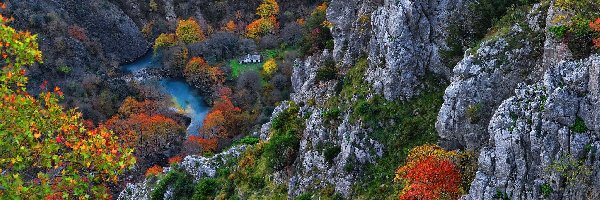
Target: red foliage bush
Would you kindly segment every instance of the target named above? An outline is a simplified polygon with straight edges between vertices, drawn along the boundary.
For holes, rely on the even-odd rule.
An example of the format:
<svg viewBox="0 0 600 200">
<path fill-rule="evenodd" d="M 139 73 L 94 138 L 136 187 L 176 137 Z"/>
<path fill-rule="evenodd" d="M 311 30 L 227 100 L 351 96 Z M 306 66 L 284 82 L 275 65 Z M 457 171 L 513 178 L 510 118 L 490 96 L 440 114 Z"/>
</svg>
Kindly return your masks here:
<svg viewBox="0 0 600 200">
<path fill-rule="evenodd" d="M 183 157 L 181 155 L 177 155 L 177 156 L 172 157 L 168 159 L 168 163 L 171 165 L 179 163 L 183 160 Z"/>
<path fill-rule="evenodd" d="M 163 168 L 161 166 L 155 165 L 151 167 L 146 170 L 145 176 L 148 177 L 148 176 L 161 174 L 163 172 Z"/>
<path fill-rule="evenodd" d="M 71 26 L 70 26 L 68 30 L 68 34 L 72 37 L 78 40 L 83 42 L 88 41 L 88 38 L 85 29 L 79 26 L 75 25 Z"/>
<path fill-rule="evenodd" d="M 218 139 L 215 138 L 207 139 L 196 136 L 190 136 L 187 141 L 191 141 L 199 145 L 201 149 L 202 152 L 207 153 L 213 153 L 217 150 L 218 144 Z"/>
<path fill-rule="evenodd" d="M 589 27 L 593 30 L 597 32 L 600 32 L 600 18 L 598 18 L 594 21 L 590 22 Z M 593 38 L 594 47 L 599 48 L 600 50 L 600 38 L 595 38 L 594 40 Z"/>
<path fill-rule="evenodd" d="M 438 199 L 442 198 L 447 199 L 458 199 L 460 195 L 459 186 L 461 182 L 461 176 L 459 171 L 453 163 L 448 159 L 433 156 L 429 156 L 419 160 L 417 160 L 398 169 L 399 178 L 405 181 L 405 188 L 401 194 L 400 199 L 404 200 L 423 199 Z"/>
</svg>

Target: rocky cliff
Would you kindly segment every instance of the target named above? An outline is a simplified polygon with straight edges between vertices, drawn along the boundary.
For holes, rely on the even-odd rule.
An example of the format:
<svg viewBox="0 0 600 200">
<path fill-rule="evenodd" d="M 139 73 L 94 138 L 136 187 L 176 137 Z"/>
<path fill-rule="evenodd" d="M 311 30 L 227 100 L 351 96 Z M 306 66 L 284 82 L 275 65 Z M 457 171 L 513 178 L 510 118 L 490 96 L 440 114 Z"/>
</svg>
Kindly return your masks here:
<svg viewBox="0 0 600 200">
<path fill-rule="evenodd" d="M 334 24 L 333 33 L 335 41 L 335 50 L 311 58 L 297 66 L 293 78 L 295 93 L 292 100 L 305 103 L 303 108 L 313 113 L 307 120 L 300 150 L 288 191 L 291 197 L 331 184 L 335 186 L 335 190 L 350 198 L 360 196 L 351 185 L 360 183 L 364 171 L 340 171 L 350 158 L 357 158 L 359 166 L 380 162 L 389 149 L 372 135 L 375 131 L 364 126 L 363 122 L 349 120 L 356 109 L 342 110 L 338 123 L 331 126 L 321 113 L 327 112 L 328 99 L 340 94 L 335 91 L 344 81 L 320 82 L 314 78 L 321 61 L 330 56 L 336 61 L 344 75 L 364 53 L 368 55 L 368 67 L 362 77 L 372 86 L 366 98 L 382 95 L 388 100 L 412 101 L 423 92 L 425 75 L 435 74 L 441 82 L 450 81 L 437 117 L 436 127 L 442 146 L 449 149 L 471 150 L 479 152 L 479 167 L 466 199 L 508 198 L 513 199 L 596 199 L 599 194 L 598 178 L 600 170 L 598 166 L 597 93 L 598 57 L 594 53 L 582 59 L 574 59 L 564 41 L 557 40 L 548 30 L 554 26 L 556 15 L 562 11 L 556 9 L 553 2 L 545 1 L 510 10 L 497 24 L 487 36 L 466 52 L 464 58 L 455 66 L 445 66 L 440 54 L 446 47 L 447 28 L 452 21 L 448 20 L 451 13 L 465 11 L 470 2 L 454 1 L 383 1 L 332 1 L 327 18 Z M 331 165 L 311 146 L 322 142 L 340 145 L 341 150 Z"/>
<path fill-rule="evenodd" d="M 543 44 L 535 37 L 519 42 L 520 47 L 510 49 L 524 55 L 529 55 L 521 47 L 544 50 L 522 59 L 517 58 L 509 59 L 512 66 L 520 66 L 518 70 L 527 70 L 521 77 L 528 79 L 511 78 L 497 82 L 492 79 L 476 81 L 460 77 L 461 74 L 455 74 L 452 85 L 446 90 L 445 103 L 440 112 L 438 127 L 442 138 L 459 133 L 464 137 L 444 138 L 455 143 L 448 146 L 461 144 L 468 148 L 481 148 L 479 159 L 479 169 L 466 199 L 489 199 L 493 198 L 530 199 L 598 199 L 600 194 L 598 152 L 599 139 L 597 123 L 598 75 L 599 58 L 597 54 L 592 54 L 582 59 L 573 59 L 571 51 L 563 41 L 557 40 L 548 30 L 555 22 L 555 16 L 561 11 L 552 4 L 536 4 L 521 25 L 511 26 L 511 32 L 518 30 L 536 30 L 545 36 Z M 482 98 L 490 114 L 478 125 L 466 125 L 465 116 L 457 117 L 464 113 L 469 113 L 469 107 L 459 101 L 472 101 L 481 103 Z M 491 68 L 491 73 L 476 73 L 478 78 L 483 74 L 495 74 L 504 78 L 511 77 L 510 73 L 523 73 L 512 70 L 507 71 L 501 64 Z M 471 55 L 462 61 L 456 69 L 474 72 L 482 69 L 475 64 L 469 64 Z M 467 85 L 474 85 L 478 92 L 474 98 L 455 99 L 466 96 L 460 94 L 460 87 L 474 88 Z M 483 49 L 500 52 L 503 46 L 497 47 L 482 45 Z M 489 85 L 493 87 L 482 90 L 481 85 Z M 483 62 L 499 58 L 498 56 Z M 500 83 L 503 86 L 492 86 Z M 519 38 L 512 36 L 507 39 Z"/>
<path fill-rule="evenodd" d="M 383 1 L 332 0 L 327 11 L 327 18 L 333 25 L 334 48 L 296 62 L 292 78 L 294 92 L 290 102 L 282 103 L 273 114 L 274 118 L 257 133 L 266 143 L 273 135 L 272 123 L 277 116 L 293 104 L 298 106 L 297 117 L 304 122 L 297 150 L 293 152 L 292 165 L 266 175 L 267 185 L 249 197 L 283 191 L 289 199 L 301 196 L 324 197 L 336 193 L 339 197 L 363 199 L 397 198 L 400 186 L 392 181 L 396 167 L 402 164 L 406 153 L 411 147 L 426 143 L 438 142 L 443 148 L 477 152 L 478 166 L 469 190 L 465 192 L 464 199 L 598 199 L 600 194 L 600 143 L 598 106 L 600 58 L 595 52 L 584 56 L 573 56 L 573 48 L 548 30 L 556 24 L 556 15 L 566 12 L 556 7 L 554 1 L 544 1 L 513 7 L 490 28 L 487 35 L 467 50 L 458 64 L 449 66 L 441 53 L 448 49 L 449 28 L 451 24 L 463 23 L 450 15 L 468 12 L 477 1 L 446 0 L 434 1 L 387 0 Z M 322 80 L 316 75 L 331 60 L 335 61 L 335 67 L 339 72 L 334 80 Z M 268 189 L 272 185 L 283 185 L 284 190 Z"/>
</svg>

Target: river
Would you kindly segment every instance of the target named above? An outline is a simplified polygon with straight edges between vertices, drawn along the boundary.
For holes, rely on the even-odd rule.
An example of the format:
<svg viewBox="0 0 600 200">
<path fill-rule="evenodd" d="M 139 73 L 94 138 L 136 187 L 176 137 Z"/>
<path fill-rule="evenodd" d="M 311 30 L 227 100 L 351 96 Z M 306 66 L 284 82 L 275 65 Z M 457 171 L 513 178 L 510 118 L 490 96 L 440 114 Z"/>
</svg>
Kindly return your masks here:
<svg viewBox="0 0 600 200">
<path fill-rule="evenodd" d="M 191 118 L 191 123 L 187 129 L 188 134 L 197 136 L 199 128 L 201 128 L 204 120 L 210 109 L 204 101 L 204 97 L 200 95 L 197 90 L 184 81 L 180 80 L 166 79 L 167 78 L 159 80 L 160 90 L 161 90 L 170 96 L 173 102 L 173 108 L 176 109 L 187 116 Z M 123 65 L 122 68 L 126 73 L 132 73 L 147 68 L 159 68 L 163 66 L 153 55 L 152 50 L 145 55 L 134 62 Z"/>
</svg>

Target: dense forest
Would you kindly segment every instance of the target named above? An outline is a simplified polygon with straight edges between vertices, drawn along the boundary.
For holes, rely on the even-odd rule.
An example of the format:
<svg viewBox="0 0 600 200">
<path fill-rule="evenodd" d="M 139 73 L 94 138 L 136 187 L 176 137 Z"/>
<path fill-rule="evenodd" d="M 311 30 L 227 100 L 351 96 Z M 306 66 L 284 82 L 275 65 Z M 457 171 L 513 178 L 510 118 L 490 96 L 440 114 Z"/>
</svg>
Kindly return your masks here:
<svg viewBox="0 0 600 200">
<path fill-rule="evenodd" d="M 395 0 L 83 0 L 4 0 L 0 5 L 0 199 L 444 199 L 600 199 L 600 2 L 596 0 L 447 0 L 441 1 Z"/>
</svg>

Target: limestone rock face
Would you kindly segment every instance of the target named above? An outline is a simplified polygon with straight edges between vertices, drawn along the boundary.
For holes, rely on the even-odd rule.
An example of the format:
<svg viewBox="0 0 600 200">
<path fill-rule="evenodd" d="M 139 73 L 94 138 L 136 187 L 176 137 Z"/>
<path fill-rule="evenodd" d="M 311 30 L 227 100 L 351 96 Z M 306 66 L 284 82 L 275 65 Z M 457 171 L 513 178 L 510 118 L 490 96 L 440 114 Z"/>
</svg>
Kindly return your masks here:
<svg viewBox="0 0 600 200">
<path fill-rule="evenodd" d="M 193 176 L 196 181 L 202 178 L 209 177 L 215 177 L 217 169 L 222 166 L 229 164 L 230 161 L 235 160 L 243 153 L 246 148 L 245 144 L 240 146 L 233 147 L 228 150 L 210 157 L 194 156 L 188 156 L 180 163 L 179 167 Z M 155 177 L 145 178 L 144 182 L 134 183 L 129 183 L 124 190 L 119 193 L 118 199 L 121 200 L 140 199 L 141 200 L 150 199 L 150 195 L 154 187 L 158 183 Z M 168 173 L 171 169 L 166 167 L 162 173 Z M 165 194 L 165 199 L 170 199 L 168 190 Z"/>
<path fill-rule="evenodd" d="M 352 185 L 356 180 L 361 166 L 374 162 L 376 158 L 382 155 L 382 145 L 367 136 L 368 130 L 361 129 L 361 123 L 350 123 L 350 111 L 344 111 L 336 121 L 328 121 L 321 116 L 326 110 L 317 105 L 323 105 L 327 100 L 336 95 L 336 87 L 339 83 L 335 80 L 322 82 L 316 79 L 316 71 L 326 59 L 331 59 L 333 55 L 329 51 L 325 51 L 320 55 L 315 55 L 302 62 L 298 62 L 294 69 L 292 80 L 294 92 L 290 97 L 293 101 L 302 105 L 300 112 L 302 116 L 307 116 L 299 151 L 294 167 L 293 175 L 282 180 L 288 184 L 288 196 L 294 197 L 308 191 L 314 191 L 328 187 L 333 187 L 336 192 L 346 196 L 350 195 Z M 325 155 L 327 151 L 336 151 L 336 154 L 328 158 Z"/>
<path fill-rule="evenodd" d="M 468 51 L 462 61 L 454 68 L 450 86 L 445 90 L 444 102 L 438 116 L 436 127 L 441 139 L 441 145 L 450 149 L 479 149 L 488 140 L 487 125 L 495 109 L 507 98 L 513 95 L 516 87 L 520 83 L 538 79 L 540 75 L 535 71 L 543 67 L 541 62 L 543 48 L 544 30 L 539 29 L 540 20 L 534 20 L 533 24 L 512 25 L 507 33 L 501 33 L 485 40 L 478 49 L 472 49 Z M 537 5 L 526 18 L 544 18 L 545 12 Z"/>
<path fill-rule="evenodd" d="M 414 1 L 405 0 L 401 1 L 385 1 L 384 5 L 376 9 L 371 16 L 372 34 L 369 45 L 369 59 L 371 63 L 371 67 L 366 78 L 372 83 L 376 91 L 383 94 L 387 100 L 404 99 L 409 99 L 419 94 L 422 86 L 422 80 L 426 74 L 432 74 L 446 79 L 451 75 L 449 66 L 445 66 L 441 61 L 440 50 L 445 48 L 445 43 L 450 13 L 459 9 L 463 9 L 463 2 L 459 0 L 427 1 Z"/>
<path fill-rule="evenodd" d="M 487 199 L 500 198 L 523 199 L 600 199 L 600 169 L 599 156 L 600 138 L 598 122 L 599 118 L 599 95 L 600 57 L 594 53 L 583 59 L 574 59 L 567 45 L 555 38 L 546 28 L 553 26 L 554 18 L 558 12 L 553 6 L 547 7 L 536 5 L 520 26 L 513 26 L 507 37 L 501 37 L 494 43 L 484 42 L 476 54 L 468 54 L 455 69 L 451 85 L 446 89 L 445 102 L 438 117 L 437 128 L 442 139 L 441 144 L 448 148 L 471 149 L 480 150 L 478 170 L 475 178 L 465 199 Z M 541 43 L 536 37 L 520 37 L 518 31 L 541 32 L 545 37 Z M 478 114 L 472 104 L 484 105 L 483 114 Z M 512 39 L 519 39 L 518 47 L 510 46 Z M 507 61 L 494 64 L 505 56 L 509 56 Z M 480 61 L 474 62 L 476 56 L 486 56 Z M 535 50 L 543 46 L 543 51 Z M 510 45 L 498 45 L 505 42 Z M 539 24 L 540 19 L 545 21 Z"/>
<path fill-rule="evenodd" d="M 408 100 L 420 94 L 422 80 L 427 73 L 447 79 L 451 73 L 450 68 L 441 62 L 440 50 L 446 48 L 447 29 L 451 13 L 460 12 L 468 0 L 416 1 L 371 0 L 367 1 L 351 0 L 335 0 L 330 3 L 327 15 L 328 20 L 334 24 L 332 31 L 334 42 L 333 58 L 344 67 L 351 65 L 361 56 L 368 56 L 370 63 L 370 68 L 365 77 L 373 86 L 376 92 L 384 95 L 386 99 L 391 100 L 403 99 Z"/>
<path fill-rule="evenodd" d="M 342 111 L 337 122 L 326 121 L 320 113 L 327 112 L 322 107 L 329 99 L 337 94 L 336 89 L 341 83 L 337 81 L 317 81 L 316 76 L 318 68 L 328 59 L 335 60 L 342 76 L 362 55 L 369 58 L 369 68 L 363 78 L 374 87 L 374 93 L 383 94 L 388 100 L 409 99 L 418 95 L 421 91 L 421 82 L 428 71 L 446 78 L 450 76 L 450 70 L 440 62 L 439 49 L 445 48 L 446 29 L 450 12 L 462 8 L 462 1 L 423 2 L 419 1 L 384 1 L 332 0 L 326 13 L 328 20 L 334 24 L 332 31 L 334 39 L 334 49 L 330 52 L 326 50 L 321 55 L 315 55 L 297 63 L 292 78 L 294 92 L 291 96 L 292 100 L 302 105 L 301 112 L 307 114 L 306 127 L 301 141 L 299 154 L 295 163 L 295 170 L 288 183 L 288 196 L 293 197 L 309 191 L 314 191 L 333 186 L 338 193 L 350 198 L 352 186 L 357 180 L 363 166 L 375 162 L 377 158 L 383 155 L 384 146 L 369 137 L 370 130 L 364 130 L 360 121 L 350 122 L 351 110 Z M 326 158 L 324 153 L 328 148 L 339 148 L 339 152 L 334 158 Z"/>
<path fill-rule="evenodd" d="M 466 199 L 489 199 L 498 194 L 506 194 L 513 198 L 524 199 L 539 199 L 548 194 L 550 199 L 596 199 L 600 197 L 600 152 L 596 150 L 600 147 L 598 124 L 600 108 L 598 102 L 598 82 L 600 58 L 596 55 L 584 60 L 561 62 L 549 68 L 541 81 L 531 85 L 520 85 L 513 96 L 504 101 L 495 112 L 488 126 L 490 136 L 489 145 L 482 149 L 479 159 L 479 169 Z M 542 185 L 547 185 L 553 188 L 554 193 L 544 194 L 541 190 Z M 583 123 L 586 129 L 580 130 L 573 128 Z"/>
</svg>

